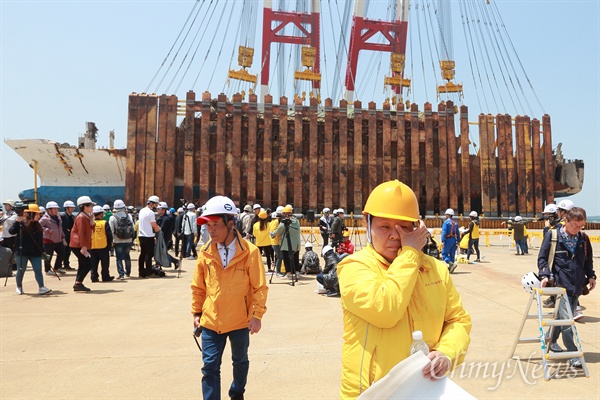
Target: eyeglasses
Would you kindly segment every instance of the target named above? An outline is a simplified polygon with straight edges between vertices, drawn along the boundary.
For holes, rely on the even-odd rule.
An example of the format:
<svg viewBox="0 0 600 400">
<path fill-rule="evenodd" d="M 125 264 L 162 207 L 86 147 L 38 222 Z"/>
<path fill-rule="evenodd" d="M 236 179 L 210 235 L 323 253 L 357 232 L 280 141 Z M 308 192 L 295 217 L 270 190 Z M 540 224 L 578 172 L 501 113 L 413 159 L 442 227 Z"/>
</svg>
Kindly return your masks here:
<svg viewBox="0 0 600 400">
<path fill-rule="evenodd" d="M 585 227 L 585 223 L 580 225 L 575 223 L 575 221 L 569 221 L 569 225 L 574 229 L 583 229 Z"/>
</svg>

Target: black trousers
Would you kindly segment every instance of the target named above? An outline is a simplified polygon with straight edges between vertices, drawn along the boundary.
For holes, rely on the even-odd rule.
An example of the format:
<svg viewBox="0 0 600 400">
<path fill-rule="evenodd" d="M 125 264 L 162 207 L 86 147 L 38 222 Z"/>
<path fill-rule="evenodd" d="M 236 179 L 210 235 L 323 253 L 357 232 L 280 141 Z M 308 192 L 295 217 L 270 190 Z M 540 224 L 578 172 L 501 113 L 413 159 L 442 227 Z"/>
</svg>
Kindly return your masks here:
<svg viewBox="0 0 600 400">
<path fill-rule="evenodd" d="M 153 237 L 142 237 L 138 237 L 140 244 L 140 254 L 138 260 L 138 269 L 139 277 L 145 277 L 150 275 L 153 273 L 152 268 L 152 261 L 154 256 L 155 238 Z"/>
<path fill-rule="evenodd" d="M 98 268 L 99 263 L 101 267 L 101 276 L 104 281 L 110 279 L 109 267 L 110 259 L 110 252 L 108 247 L 101 249 L 93 249 L 88 251 L 91 255 L 91 277 L 93 281 L 97 281 L 99 279 Z"/>
<path fill-rule="evenodd" d="M 73 253 L 75 254 L 78 260 L 78 267 L 76 277 L 76 282 L 82 283 L 85 278 L 90 271 L 91 265 L 91 257 L 84 256 L 81 252 L 81 248 L 72 248 Z"/>
<path fill-rule="evenodd" d="M 68 245 L 64 247 L 64 254 L 63 267 L 66 269 L 70 268 L 70 258 L 72 251 L 72 250 L 69 245 Z M 69 243 L 69 240 L 67 240 L 67 243 Z"/>
<path fill-rule="evenodd" d="M 321 233 L 321 235 L 323 239 L 323 247 L 328 245 L 329 241 L 329 234 L 325 234 Z"/>
<path fill-rule="evenodd" d="M 43 246 L 45 253 L 49 255 L 56 253 L 56 257 L 54 257 L 54 269 L 56 270 L 62 268 L 62 264 L 64 259 L 65 253 L 65 248 L 64 243 L 61 242 L 57 243 L 44 243 Z M 45 272 L 47 272 L 52 269 L 49 261 L 44 260 L 44 266 Z"/>
</svg>

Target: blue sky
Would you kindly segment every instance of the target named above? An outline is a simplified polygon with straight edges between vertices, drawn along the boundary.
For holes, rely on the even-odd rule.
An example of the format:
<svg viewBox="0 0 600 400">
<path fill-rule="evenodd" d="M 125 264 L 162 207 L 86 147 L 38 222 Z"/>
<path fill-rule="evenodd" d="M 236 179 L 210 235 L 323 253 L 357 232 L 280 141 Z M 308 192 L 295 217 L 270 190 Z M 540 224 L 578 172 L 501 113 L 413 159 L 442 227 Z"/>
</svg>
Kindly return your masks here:
<svg viewBox="0 0 600 400">
<path fill-rule="evenodd" d="M 108 146 L 108 130 L 116 130 L 116 147 L 124 147 L 127 127 L 127 96 L 132 92 L 144 91 L 177 35 L 194 1 L 0 1 L 0 138 L 45 138 L 61 142 L 76 143 L 78 134 L 84 133 L 86 121 L 95 121 L 100 130 L 99 146 Z M 514 45 L 544 109 L 552 118 L 553 144 L 563 143 L 563 153 L 567 159 L 577 158 L 585 160 L 585 178 L 583 192 L 570 198 L 577 204 L 587 209 L 589 215 L 600 215 L 600 135 L 599 36 L 600 7 L 598 1 L 500 1 L 496 2 Z M 15 198 L 20 190 L 33 187 L 32 170 L 6 144 L 0 143 L 0 198 Z M 470 106 L 470 119 L 476 121 L 475 97 L 465 102 Z M 181 98 L 190 87 L 183 86 L 176 94 Z M 463 32 L 457 30 L 454 39 L 455 44 L 460 41 Z M 211 91 L 215 97 L 221 89 L 221 84 Z M 227 24 L 216 25 L 215 29 L 228 29 Z M 197 86 L 194 91 L 200 93 L 206 88 Z M 231 21 L 230 29 L 236 28 L 236 21 Z M 456 74 L 466 73 L 466 66 Z M 539 111 L 534 117 L 542 118 Z M 457 61 L 461 55 L 457 49 Z"/>
</svg>

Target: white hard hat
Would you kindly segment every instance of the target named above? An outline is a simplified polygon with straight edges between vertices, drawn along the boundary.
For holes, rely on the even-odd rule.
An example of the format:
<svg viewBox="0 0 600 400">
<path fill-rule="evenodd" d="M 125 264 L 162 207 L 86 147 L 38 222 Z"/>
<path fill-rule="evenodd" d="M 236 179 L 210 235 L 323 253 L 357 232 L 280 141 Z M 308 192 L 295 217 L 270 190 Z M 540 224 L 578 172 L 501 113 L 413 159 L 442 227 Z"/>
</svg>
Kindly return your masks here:
<svg viewBox="0 0 600 400">
<path fill-rule="evenodd" d="M 323 209 L 322 213 L 324 214 L 330 212 L 330 209 L 326 207 L 326 208 Z"/>
<path fill-rule="evenodd" d="M 160 201 L 158 196 L 154 195 L 153 195 L 148 198 L 147 203 L 153 202 L 154 203 L 159 203 Z"/>
<path fill-rule="evenodd" d="M 160 202 L 158 208 L 161 209 L 167 209 L 169 208 L 166 202 Z"/>
<path fill-rule="evenodd" d="M 59 207 L 57 203 L 53 201 L 51 201 L 47 203 L 45 208 L 48 209 L 54 208 L 58 209 Z"/>
<path fill-rule="evenodd" d="M 224 214 L 233 216 L 237 215 L 237 209 L 235 205 L 231 199 L 227 197 L 223 196 L 215 196 L 207 201 L 203 208 L 202 212 L 202 216 L 197 219 L 197 224 L 201 225 L 211 220 L 215 220 L 214 216 L 218 216 Z"/>
<path fill-rule="evenodd" d="M 339 208 L 338 211 L 338 215 L 340 213 L 345 214 L 345 212 L 343 208 Z"/>
<path fill-rule="evenodd" d="M 575 205 L 571 200 L 566 199 L 560 201 L 557 206 L 560 209 L 567 211 L 571 210 Z"/>
<path fill-rule="evenodd" d="M 89 196 L 82 196 L 77 199 L 77 205 L 80 206 L 84 204 L 94 204 Z"/>
<path fill-rule="evenodd" d="M 45 213 L 46 211 L 47 210 L 43 207 L 39 207 L 40 213 Z"/>
<path fill-rule="evenodd" d="M 469 215 L 471 217 L 472 217 L 476 218 L 478 215 L 476 211 L 471 211 Z"/>
<path fill-rule="evenodd" d="M 547 214 L 552 214 L 557 212 L 557 206 L 554 204 L 547 204 L 543 212 L 544 214 L 549 213 Z"/>
<path fill-rule="evenodd" d="M 70 207 L 74 208 L 77 206 L 70 200 L 68 200 L 64 202 L 63 207 L 64 208 L 66 208 Z"/>
<path fill-rule="evenodd" d="M 113 208 L 116 209 L 121 209 L 126 207 L 126 206 L 123 200 L 118 199 L 114 201 Z"/>
<path fill-rule="evenodd" d="M 327 245 L 322 248 L 322 256 L 324 256 L 330 251 L 334 249 L 329 245 Z"/>
<path fill-rule="evenodd" d="M 183 213 L 184 211 L 183 207 L 179 207 L 181 208 L 178 208 L 177 212 L 179 213 Z"/>
<path fill-rule="evenodd" d="M 96 205 L 94 206 L 93 207 L 93 213 L 95 214 L 99 213 L 103 213 L 104 212 L 104 208 L 103 210 L 102 206 Z"/>
<path fill-rule="evenodd" d="M 310 242 L 306 242 L 304 247 L 307 248 L 312 248 L 313 246 L 314 245 Z"/>
<path fill-rule="evenodd" d="M 538 276 L 533 272 L 529 272 L 522 277 L 522 283 L 524 290 L 528 292 L 528 293 L 532 293 L 533 292 L 533 288 L 540 288 L 541 286 L 540 280 Z"/>
<path fill-rule="evenodd" d="M 283 211 L 284 207 L 282 206 L 278 206 L 276 209 L 277 216 L 278 215 L 280 215 Z"/>
<path fill-rule="evenodd" d="M 520 216 L 516 216 L 515 219 L 516 222 L 518 222 L 522 221 L 522 217 Z"/>
<path fill-rule="evenodd" d="M 454 216 L 454 210 L 450 208 L 449 208 L 445 211 L 445 215 L 449 215 Z"/>
<path fill-rule="evenodd" d="M 13 207 L 14 207 L 16 202 L 14 201 L 16 200 L 6 199 L 3 203 L 3 204 L 7 204 Z"/>
<path fill-rule="evenodd" d="M 195 209 L 196 208 L 194 204 L 192 203 L 188 203 L 187 208 L 189 210 Z"/>
<path fill-rule="evenodd" d="M 338 209 L 334 209 L 332 212 L 333 215 L 337 215 L 339 211 Z"/>
<path fill-rule="evenodd" d="M 253 210 L 260 209 L 261 209 L 261 205 L 259 204 L 254 204 L 253 206 Z"/>
<path fill-rule="evenodd" d="M 248 211 L 248 212 L 252 211 L 252 207 L 248 204 L 244 206 L 244 211 Z"/>
<path fill-rule="evenodd" d="M 102 208 L 104 209 L 102 210 L 109 211 L 110 211 L 110 206 L 107 204 L 105 204 Z"/>
</svg>

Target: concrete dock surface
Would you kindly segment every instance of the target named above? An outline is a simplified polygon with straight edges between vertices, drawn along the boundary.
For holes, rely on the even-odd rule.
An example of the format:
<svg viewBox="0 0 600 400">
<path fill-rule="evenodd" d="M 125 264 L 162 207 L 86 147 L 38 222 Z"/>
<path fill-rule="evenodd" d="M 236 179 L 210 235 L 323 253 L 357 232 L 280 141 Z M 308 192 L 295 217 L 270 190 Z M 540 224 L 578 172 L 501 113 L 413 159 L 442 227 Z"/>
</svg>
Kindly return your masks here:
<svg viewBox="0 0 600 400">
<path fill-rule="evenodd" d="M 45 285 L 53 290 L 49 295 L 39 296 L 31 267 L 25 274 L 23 295 L 16 295 L 14 277 L 0 288 L 0 399 L 182 399 L 201 398 L 201 356 L 192 336 L 191 295 L 190 285 L 195 261 L 183 260 L 181 273 L 168 268 L 166 278 L 136 279 L 138 252 L 132 251 L 132 278 L 122 281 L 91 283 L 88 275 L 84 283 L 93 290 L 87 293 L 75 293 L 72 288 L 75 278 L 73 271 L 61 276 L 60 282 L 56 277 L 44 275 Z M 518 345 L 516 353 L 520 360 L 510 360 L 509 355 L 529 298 L 521 285 L 521 276 L 530 271 L 536 271 L 537 247 L 531 248 L 529 256 L 516 256 L 514 247 L 509 249 L 507 237 L 493 236 L 487 248 L 483 239 L 479 242 L 483 261 L 476 264 L 460 264 L 452 277 L 472 318 L 471 344 L 464 363 L 450 374 L 451 378 L 475 397 L 482 399 L 532 398 L 557 399 L 583 399 L 600 398 L 600 358 L 599 289 L 579 298 L 586 316 L 576 324 L 590 375 L 587 379 L 581 370 L 570 369 L 563 361 L 556 377 L 547 382 L 543 378 L 540 344 Z M 339 399 L 342 334 L 342 314 L 339 298 L 330 298 L 315 294 L 316 285 L 314 276 L 302 276 L 293 288 L 286 279 L 275 277 L 269 287 L 267 309 L 260 333 L 251 336 L 249 377 L 245 397 L 249 399 Z M 222 397 L 226 398 L 231 379 L 230 354 L 227 349 L 222 366 Z M 527 321 L 523 336 L 538 336 L 537 321 Z M 116 275 L 115 259 L 111 256 L 111 274 Z M 593 244 L 595 256 L 600 255 L 600 243 Z M 595 258 L 595 271 L 599 270 L 600 260 Z M 78 265 L 74 256 L 71 265 Z"/>
</svg>

